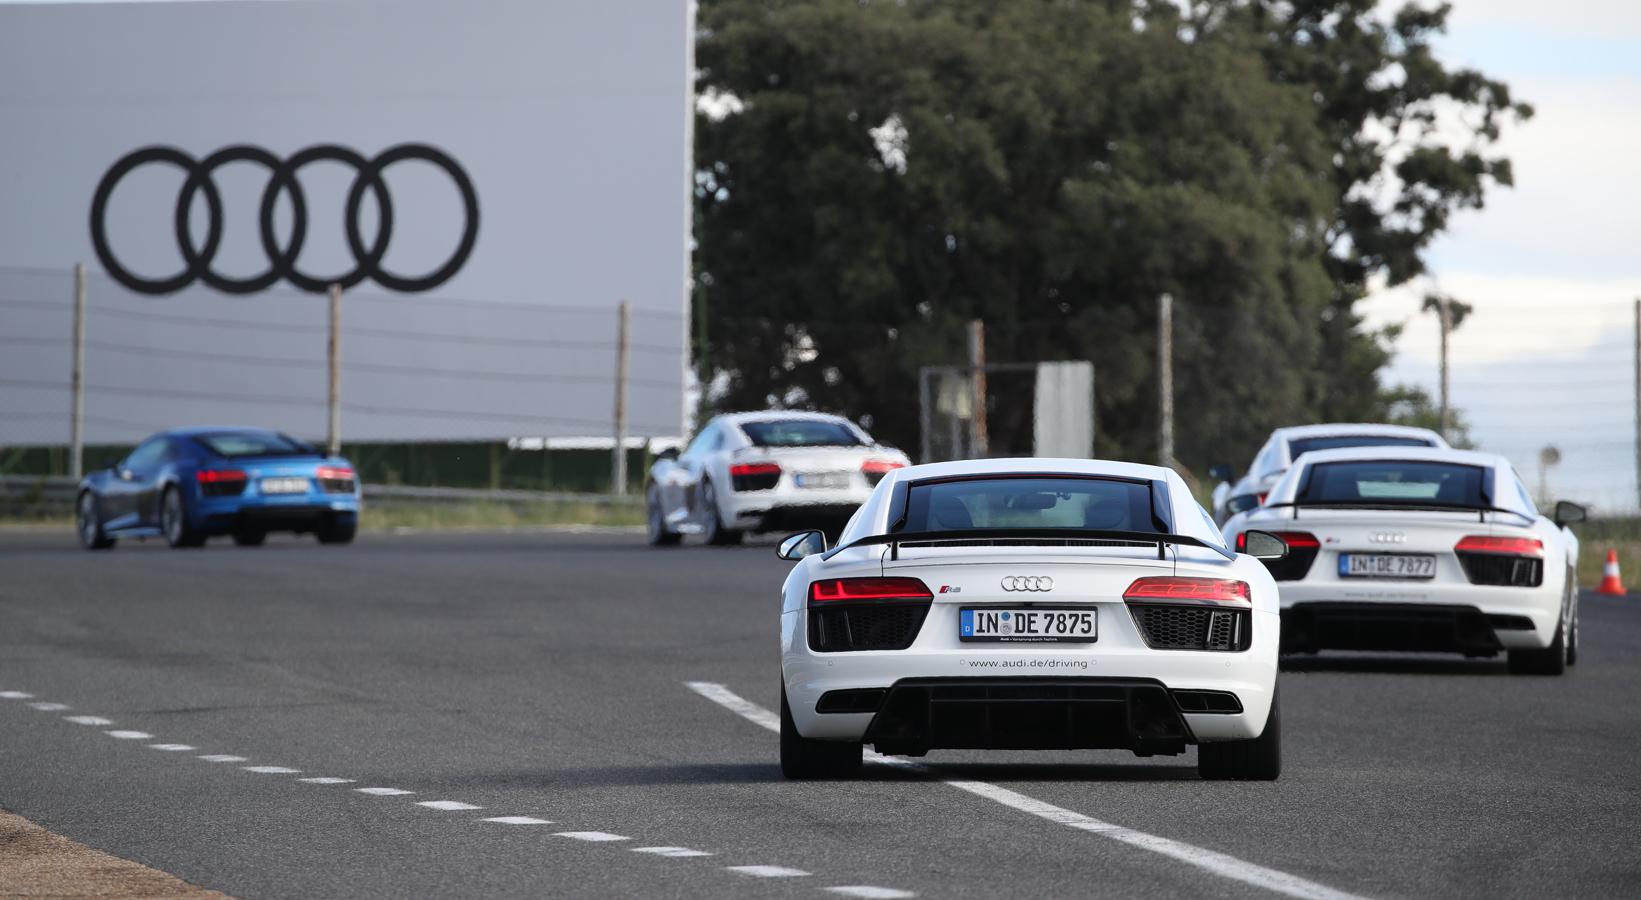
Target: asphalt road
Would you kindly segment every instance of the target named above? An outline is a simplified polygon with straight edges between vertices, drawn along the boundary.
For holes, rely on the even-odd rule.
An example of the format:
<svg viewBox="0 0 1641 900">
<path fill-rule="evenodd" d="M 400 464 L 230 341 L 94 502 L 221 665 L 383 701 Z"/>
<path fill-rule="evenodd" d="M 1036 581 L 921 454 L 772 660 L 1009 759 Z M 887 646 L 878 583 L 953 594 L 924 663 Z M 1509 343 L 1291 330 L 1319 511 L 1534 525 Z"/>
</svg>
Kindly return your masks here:
<svg viewBox="0 0 1641 900">
<path fill-rule="evenodd" d="M 1409 657 L 1319 657 L 1283 672 L 1285 776 L 1274 784 L 1201 783 L 1190 754 L 1141 761 L 1122 753 L 931 754 L 924 769 L 871 764 L 862 782 L 788 784 L 778 775 L 775 734 L 704 694 L 737 696 L 767 710 L 779 703 L 774 631 L 782 564 L 768 548 L 647 550 L 636 536 L 545 534 L 367 536 L 345 549 L 274 537 L 260 550 L 219 544 L 188 552 L 126 542 L 110 554 L 85 554 L 65 535 L 0 532 L 0 805 L 75 840 L 241 897 L 570 896 L 829 896 L 827 888 L 858 888 L 856 896 L 1273 896 L 1273 888 L 1297 895 L 1546 897 L 1641 895 L 1641 598 L 1583 597 L 1581 663 L 1565 678 L 1508 676 L 1501 662 Z M 499 824 L 494 817 L 530 817 L 541 824 Z M 428 808 L 440 800 L 481 808 Z"/>
</svg>

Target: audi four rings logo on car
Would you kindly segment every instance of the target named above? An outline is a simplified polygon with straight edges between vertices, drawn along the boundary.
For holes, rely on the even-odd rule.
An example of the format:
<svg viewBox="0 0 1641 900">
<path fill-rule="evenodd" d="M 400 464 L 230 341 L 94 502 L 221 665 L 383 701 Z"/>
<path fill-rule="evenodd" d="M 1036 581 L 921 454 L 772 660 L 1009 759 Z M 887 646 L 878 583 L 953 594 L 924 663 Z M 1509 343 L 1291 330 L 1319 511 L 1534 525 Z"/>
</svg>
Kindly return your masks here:
<svg viewBox="0 0 1641 900">
<path fill-rule="evenodd" d="M 1007 576 L 1002 579 L 1001 586 L 1004 591 L 1019 592 L 1046 592 L 1052 590 L 1054 583 L 1052 578 L 1045 576 Z"/>
<path fill-rule="evenodd" d="M 335 283 L 348 288 L 368 278 L 388 289 L 406 292 L 427 291 L 444 283 L 465 265 L 476 240 L 479 219 L 477 193 L 468 175 L 451 156 L 429 145 L 408 143 L 394 146 L 369 159 L 354 150 L 330 144 L 312 146 L 282 160 L 266 149 L 247 145 L 228 146 L 199 161 L 179 149 L 157 145 L 138 149 L 117 160 L 96 186 L 90 213 L 91 240 L 98 258 L 111 277 L 131 290 L 147 294 L 168 294 L 200 281 L 225 293 L 245 294 L 263 290 L 281 280 L 308 291 L 324 291 Z M 465 213 L 460 240 L 449 257 L 438 267 L 422 275 L 402 275 L 387 271 L 381 264 L 391 238 L 394 221 L 392 201 L 382 175 L 387 166 L 407 160 L 425 161 L 446 172 L 461 195 Z M 185 266 L 177 275 L 158 278 L 142 278 L 120 263 L 112 251 L 105 227 L 107 204 L 116 186 L 130 171 L 152 162 L 173 165 L 187 173 L 174 208 L 174 231 Z M 318 161 L 338 162 L 353 169 L 356 175 L 346 197 L 345 232 L 355 267 L 339 275 L 316 275 L 300 271 L 295 265 L 308 231 L 306 199 L 296 175 L 302 167 Z M 211 268 L 223 236 L 222 200 L 212 175 L 221 165 L 245 161 L 263 166 L 271 173 L 260 198 L 260 242 L 269 262 L 265 271 L 246 277 L 232 277 Z M 367 189 L 375 195 L 380 215 L 374 240 L 367 246 L 358 214 Z M 282 248 L 274 227 L 275 204 L 282 191 L 289 195 L 292 213 L 291 233 Z M 195 246 L 190 219 L 194 196 L 204 193 L 207 220 L 203 245 Z"/>
<path fill-rule="evenodd" d="M 1406 543 L 1407 539 L 1406 533 L 1401 532 L 1381 531 L 1379 532 L 1373 532 L 1370 536 L 1370 541 L 1377 543 Z"/>
</svg>

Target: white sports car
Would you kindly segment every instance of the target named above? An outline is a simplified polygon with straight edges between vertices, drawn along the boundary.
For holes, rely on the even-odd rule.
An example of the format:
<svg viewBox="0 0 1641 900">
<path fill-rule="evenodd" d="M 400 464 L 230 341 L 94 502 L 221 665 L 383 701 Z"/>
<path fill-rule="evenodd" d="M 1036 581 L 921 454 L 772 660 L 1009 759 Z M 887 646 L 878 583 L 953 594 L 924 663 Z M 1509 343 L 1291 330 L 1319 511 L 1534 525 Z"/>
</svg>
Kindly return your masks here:
<svg viewBox="0 0 1641 900">
<path fill-rule="evenodd" d="M 884 478 L 831 550 L 819 532 L 798 533 L 782 541 L 780 556 L 798 561 L 783 586 L 781 763 L 790 779 L 849 775 L 860 767 L 865 743 L 884 754 L 921 756 L 933 749 L 1127 749 L 1140 756 L 1179 754 L 1198 743 L 1200 773 L 1216 779 L 1276 779 L 1281 768 L 1276 686 L 1279 623 L 1276 584 L 1257 558 L 1232 552 L 1176 472 L 1147 465 L 1071 459 L 1004 459 L 945 463 L 897 469 Z M 1252 550 L 1272 560 L 1287 552 L 1278 538 L 1250 532 Z"/>
<path fill-rule="evenodd" d="M 1287 558 L 1269 564 L 1281 591 L 1283 652 L 1314 652 L 1327 649 L 1451 652 L 1484 658 L 1506 650 L 1512 672 L 1558 674 L 1576 660 L 1578 625 L 1576 570 L 1579 542 L 1566 526 L 1585 517 L 1582 506 L 1559 502 L 1552 519 L 1541 515 L 1508 460 L 1496 455 L 1453 450 L 1404 447 L 1367 447 L 1306 453 L 1273 489 L 1264 506 L 1233 517 L 1223 529 L 1227 540 L 1239 543 L 1251 528 L 1275 532 L 1292 548 Z"/>
<path fill-rule="evenodd" d="M 1243 476 L 1232 485 L 1234 470 L 1228 465 L 1214 466 L 1209 474 L 1221 480 L 1214 490 L 1212 499 L 1215 521 L 1222 524 L 1232 516 L 1260 505 L 1280 478 L 1301 455 L 1317 450 L 1364 446 L 1401 446 L 1448 447 L 1446 441 L 1437 432 L 1424 428 L 1382 424 L 1364 424 L 1331 423 L 1277 428 L 1271 435 Z"/>
<path fill-rule="evenodd" d="M 746 532 L 815 527 L 835 535 L 886 474 L 910 463 L 901 451 L 877 444 L 867 433 L 845 418 L 817 413 L 766 412 L 721 415 L 710 420 L 681 453 L 667 450 L 651 468 L 646 483 L 647 530 L 651 545 L 676 545 L 684 534 L 697 534 L 710 544 L 738 544 Z"/>
</svg>

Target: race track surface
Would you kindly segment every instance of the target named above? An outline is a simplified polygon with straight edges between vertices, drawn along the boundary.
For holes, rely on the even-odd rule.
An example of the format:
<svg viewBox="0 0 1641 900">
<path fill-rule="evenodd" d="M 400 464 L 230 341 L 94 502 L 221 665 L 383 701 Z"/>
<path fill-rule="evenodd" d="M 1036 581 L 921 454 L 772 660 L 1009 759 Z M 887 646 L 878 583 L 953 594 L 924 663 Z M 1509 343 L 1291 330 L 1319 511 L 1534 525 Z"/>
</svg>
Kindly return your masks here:
<svg viewBox="0 0 1641 900">
<path fill-rule="evenodd" d="M 1276 784 L 1202 783 L 1194 754 L 1139 760 L 1125 753 L 933 753 L 918 767 L 870 763 L 862 781 L 794 784 L 781 780 L 766 712 L 778 708 L 777 590 L 786 566 L 766 546 L 648 550 L 637 536 L 540 533 L 368 536 L 346 549 L 275 537 L 258 550 L 217 542 L 198 552 L 125 542 L 111 553 L 86 554 L 64 535 L 0 532 L 0 806 L 74 840 L 239 897 L 567 896 L 725 897 L 1641 896 L 1641 598 L 1582 597 L 1582 660 L 1563 678 L 1508 676 L 1501 661 L 1353 655 L 1297 660 L 1281 675 L 1286 771 Z"/>
</svg>

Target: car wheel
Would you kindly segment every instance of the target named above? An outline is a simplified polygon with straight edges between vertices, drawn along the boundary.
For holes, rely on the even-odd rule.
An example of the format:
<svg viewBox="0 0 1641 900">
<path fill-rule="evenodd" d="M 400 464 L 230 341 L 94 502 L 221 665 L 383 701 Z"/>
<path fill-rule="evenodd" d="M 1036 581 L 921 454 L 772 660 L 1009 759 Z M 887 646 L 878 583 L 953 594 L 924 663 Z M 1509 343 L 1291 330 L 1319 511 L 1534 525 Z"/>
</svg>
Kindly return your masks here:
<svg viewBox="0 0 1641 900">
<path fill-rule="evenodd" d="M 81 493 L 76 504 L 76 529 L 83 547 L 88 550 L 102 550 L 112 548 L 115 544 L 115 539 L 108 537 L 103 529 L 94 494 L 89 490 Z"/>
<path fill-rule="evenodd" d="M 167 544 L 174 549 L 198 547 L 205 543 L 206 536 L 195 529 L 189 524 L 183 499 L 180 491 L 174 485 L 166 488 L 161 498 L 160 513 L 160 527 Z"/>
<path fill-rule="evenodd" d="M 1572 666 L 1577 664 L 1579 628 L 1578 603 L 1575 597 L 1572 607 L 1572 612 L 1566 650 L 1566 666 Z"/>
<path fill-rule="evenodd" d="M 649 544 L 653 546 L 674 546 L 680 543 L 681 535 L 668 529 L 665 522 L 665 517 L 661 507 L 658 489 L 653 483 L 646 489 L 646 530 Z"/>
<path fill-rule="evenodd" d="M 1281 750 L 1279 694 L 1273 694 L 1271 708 L 1263 731 L 1257 739 L 1203 743 L 1199 746 L 1198 757 L 1199 774 L 1205 780 L 1273 781 L 1279 777 L 1281 770 Z"/>
<path fill-rule="evenodd" d="M 713 486 L 711 481 L 703 481 L 698 497 L 702 508 L 703 536 L 707 544 L 722 546 L 740 544 L 744 536 L 743 532 L 727 528 L 722 524 Z"/>
<path fill-rule="evenodd" d="M 863 747 L 862 743 L 813 740 L 800 736 L 794 724 L 783 686 L 781 703 L 780 756 L 782 775 L 792 780 L 832 779 L 849 778 L 858 774 L 863 764 Z"/>
<path fill-rule="evenodd" d="M 1564 673 L 1568 660 L 1566 637 L 1567 621 L 1558 624 L 1553 641 L 1548 647 L 1541 649 L 1521 649 L 1508 651 L 1508 669 L 1513 674 L 1560 676 Z"/>
<path fill-rule="evenodd" d="M 233 533 L 232 538 L 235 544 L 239 546 L 251 547 L 255 547 L 263 545 L 268 534 L 264 531 L 241 531 Z"/>
<path fill-rule="evenodd" d="M 350 544 L 356 536 L 357 526 L 356 519 L 344 522 L 332 521 L 324 523 L 314 532 L 319 544 Z"/>
</svg>

